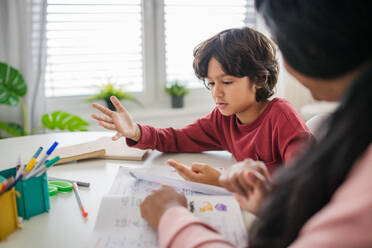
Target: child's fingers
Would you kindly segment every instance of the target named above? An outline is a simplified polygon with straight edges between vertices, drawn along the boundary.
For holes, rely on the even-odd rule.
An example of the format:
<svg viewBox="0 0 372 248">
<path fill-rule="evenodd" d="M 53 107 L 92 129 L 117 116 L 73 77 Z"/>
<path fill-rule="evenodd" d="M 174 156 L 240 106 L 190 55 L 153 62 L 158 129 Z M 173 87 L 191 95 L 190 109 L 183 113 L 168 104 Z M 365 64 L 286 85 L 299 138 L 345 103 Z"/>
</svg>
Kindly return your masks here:
<svg viewBox="0 0 372 248">
<path fill-rule="evenodd" d="M 112 140 L 115 141 L 122 137 L 123 135 L 119 132 L 117 132 L 115 136 L 112 137 Z"/>
<path fill-rule="evenodd" d="M 112 111 L 105 107 L 99 104 L 93 103 L 92 106 L 103 113 L 109 116 L 111 116 L 113 112 L 114 111 Z"/>
<path fill-rule="evenodd" d="M 196 172 L 197 173 L 203 172 L 208 165 L 207 164 L 199 163 L 193 163 L 191 167 L 192 171 Z"/>
<path fill-rule="evenodd" d="M 92 114 L 91 117 L 99 121 L 105 121 L 103 122 L 113 123 L 112 118 L 111 118 L 107 116 L 101 116 L 96 114 Z"/>
<path fill-rule="evenodd" d="M 174 160 L 169 159 L 167 162 L 167 163 L 178 171 L 184 173 L 186 173 L 190 171 L 190 168 L 188 166 Z"/>
<path fill-rule="evenodd" d="M 191 180 L 195 178 L 194 177 L 195 172 L 192 171 L 188 166 L 174 160 L 169 159 L 167 162 L 169 165 L 176 169 L 179 174 L 185 179 L 187 180 Z"/>
<path fill-rule="evenodd" d="M 99 125 L 100 125 L 105 128 L 111 130 L 116 130 L 116 126 L 114 124 L 110 124 L 102 121 L 99 121 Z"/>
<path fill-rule="evenodd" d="M 117 112 L 121 113 L 125 112 L 124 113 L 128 114 L 127 110 L 122 106 L 120 102 L 117 98 L 118 97 L 112 96 L 111 95 L 110 99 L 113 104 L 115 107 L 117 111 Z"/>
</svg>

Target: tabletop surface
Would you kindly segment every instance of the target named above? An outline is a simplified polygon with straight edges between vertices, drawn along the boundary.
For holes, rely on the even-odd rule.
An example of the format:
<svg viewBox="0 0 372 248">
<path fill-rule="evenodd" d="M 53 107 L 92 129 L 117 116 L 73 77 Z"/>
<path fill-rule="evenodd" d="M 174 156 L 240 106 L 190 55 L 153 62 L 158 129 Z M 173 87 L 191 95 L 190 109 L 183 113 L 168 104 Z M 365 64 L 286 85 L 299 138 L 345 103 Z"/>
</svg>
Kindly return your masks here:
<svg viewBox="0 0 372 248">
<path fill-rule="evenodd" d="M 88 213 L 88 219 L 83 219 L 73 192 L 59 193 L 55 196 L 50 197 L 50 209 L 48 213 L 40 214 L 22 222 L 22 228 L 9 235 L 5 241 L 0 241 L 0 248 L 5 247 L 86 247 L 89 240 L 93 238 L 93 230 L 98 211 L 99 205 L 103 195 L 107 194 L 117 173 L 119 166 L 136 167 L 145 167 L 150 165 L 161 166 L 166 166 L 166 160 L 172 158 L 189 165 L 194 162 L 200 162 L 209 164 L 214 167 L 225 168 L 236 162 L 229 152 L 216 151 L 200 153 L 163 153 L 153 150 L 144 161 L 133 161 L 98 159 L 93 159 L 65 164 L 51 168 L 48 172 L 48 176 L 82 181 L 91 183 L 89 188 L 79 187 L 81 198 Z M 22 163 L 27 163 L 39 146 L 48 147 L 55 141 L 59 141 L 59 147 L 91 141 L 104 136 L 113 136 L 113 132 L 71 132 L 69 133 L 53 133 L 4 139 L 0 140 L 0 170 L 6 169 L 14 166 L 20 155 Z"/>
</svg>

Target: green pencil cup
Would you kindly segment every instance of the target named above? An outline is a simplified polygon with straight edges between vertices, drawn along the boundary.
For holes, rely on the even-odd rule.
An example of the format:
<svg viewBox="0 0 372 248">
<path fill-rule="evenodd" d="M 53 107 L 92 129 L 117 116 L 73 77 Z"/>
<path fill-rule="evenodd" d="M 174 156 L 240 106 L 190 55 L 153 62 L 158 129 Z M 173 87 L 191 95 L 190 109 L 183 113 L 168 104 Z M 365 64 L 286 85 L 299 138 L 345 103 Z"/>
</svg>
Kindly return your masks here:
<svg viewBox="0 0 372 248">
<path fill-rule="evenodd" d="M 15 189 L 20 193 L 20 197 L 16 199 L 17 205 L 18 215 L 24 218 L 24 219 L 28 219 L 36 215 L 49 211 L 50 207 L 48 187 L 48 183 L 46 173 L 38 177 L 33 177 L 26 180 L 22 180 L 17 183 Z M 11 169 L 4 170 L 0 172 L 1 175 L 7 178 L 11 176 L 15 176 L 16 172 L 16 168 L 9 168 Z"/>
</svg>

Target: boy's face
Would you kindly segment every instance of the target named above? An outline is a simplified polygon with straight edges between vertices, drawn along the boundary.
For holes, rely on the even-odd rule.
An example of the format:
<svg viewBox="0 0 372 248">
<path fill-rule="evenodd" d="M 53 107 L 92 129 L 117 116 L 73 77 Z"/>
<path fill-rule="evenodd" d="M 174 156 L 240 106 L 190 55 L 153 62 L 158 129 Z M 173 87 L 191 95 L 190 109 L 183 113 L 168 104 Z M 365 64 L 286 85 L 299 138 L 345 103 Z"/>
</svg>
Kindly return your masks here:
<svg viewBox="0 0 372 248">
<path fill-rule="evenodd" d="M 246 123 L 245 120 L 250 120 L 252 115 L 259 104 L 255 99 L 256 90 L 256 86 L 252 83 L 250 81 L 248 77 L 239 78 L 234 76 L 228 75 L 224 72 L 220 63 L 213 57 L 212 57 L 208 65 L 208 76 L 206 79 L 214 100 L 218 108 L 222 115 L 228 116 L 236 114 L 239 119 L 242 123 Z"/>
</svg>

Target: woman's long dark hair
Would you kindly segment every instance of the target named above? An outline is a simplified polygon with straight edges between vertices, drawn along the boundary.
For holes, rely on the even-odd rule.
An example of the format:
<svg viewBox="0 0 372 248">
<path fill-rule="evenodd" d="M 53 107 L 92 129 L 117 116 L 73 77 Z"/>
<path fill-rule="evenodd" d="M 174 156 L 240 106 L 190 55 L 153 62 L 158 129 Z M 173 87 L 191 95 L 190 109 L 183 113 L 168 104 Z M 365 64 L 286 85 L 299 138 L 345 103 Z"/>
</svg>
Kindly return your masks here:
<svg viewBox="0 0 372 248">
<path fill-rule="evenodd" d="M 360 69 L 361 73 L 341 100 L 340 106 L 330 117 L 327 124 L 328 130 L 320 142 L 311 146 L 307 153 L 296 161 L 290 167 L 279 172 L 274 179 L 276 184 L 272 193 L 264 203 L 259 213 L 259 220 L 255 224 L 250 234 L 250 248 L 261 247 L 287 247 L 296 239 L 302 227 L 311 217 L 328 203 L 337 189 L 345 180 L 356 161 L 361 157 L 371 143 L 372 135 L 372 72 L 370 41 L 370 17 L 368 12 L 371 8 L 371 1 L 338 1 L 316 0 L 309 1 L 293 0 L 256 0 L 256 8 L 261 12 L 288 64 L 299 72 L 314 78 L 333 78 L 345 75 L 353 70 Z"/>
</svg>

